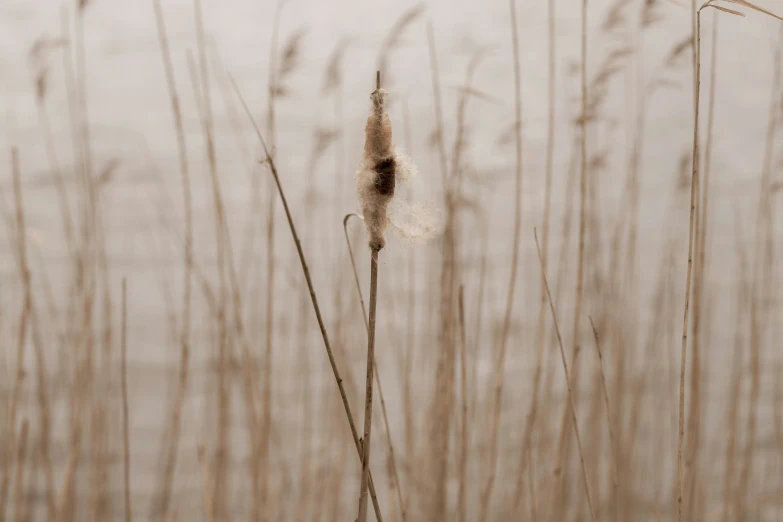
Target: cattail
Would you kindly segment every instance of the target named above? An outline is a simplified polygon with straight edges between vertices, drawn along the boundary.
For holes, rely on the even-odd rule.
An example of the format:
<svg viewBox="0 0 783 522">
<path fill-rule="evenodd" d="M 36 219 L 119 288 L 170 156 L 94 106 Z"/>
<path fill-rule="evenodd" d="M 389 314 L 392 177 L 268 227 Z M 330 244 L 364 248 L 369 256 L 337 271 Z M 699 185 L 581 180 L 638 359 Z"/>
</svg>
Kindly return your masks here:
<svg viewBox="0 0 783 522">
<path fill-rule="evenodd" d="M 357 174 L 357 189 L 362 212 L 369 236 L 369 247 L 374 250 L 381 250 L 385 245 L 385 230 L 390 221 L 388 216 L 390 204 L 394 196 L 397 183 L 407 181 L 415 175 L 417 169 L 410 159 L 399 151 L 394 144 L 391 121 L 385 109 L 385 105 L 388 94 L 386 90 L 378 88 L 371 95 L 372 104 L 365 128 L 365 136 L 364 155 Z M 426 233 L 412 234 L 430 237 L 432 226 L 426 225 Z M 425 214 L 420 210 L 414 214 Z"/>
<path fill-rule="evenodd" d="M 371 94 L 372 105 L 365 129 L 364 157 L 357 173 L 357 189 L 369 237 L 369 247 L 374 250 L 381 250 L 385 245 L 385 229 L 388 221 L 387 214 L 388 206 L 394 196 L 396 181 L 396 167 L 395 154 L 392 137 L 392 127 L 390 119 L 385 110 L 385 104 L 388 93 L 383 89 L 378 89 Z"/>
</svg>

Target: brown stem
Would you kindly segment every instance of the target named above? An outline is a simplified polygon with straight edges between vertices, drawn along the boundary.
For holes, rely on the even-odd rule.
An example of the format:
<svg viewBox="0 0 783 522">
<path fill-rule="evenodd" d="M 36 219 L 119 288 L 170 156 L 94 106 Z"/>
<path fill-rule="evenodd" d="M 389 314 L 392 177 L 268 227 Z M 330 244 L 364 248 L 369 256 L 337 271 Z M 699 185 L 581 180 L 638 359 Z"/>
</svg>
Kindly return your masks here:
<svg viewBox="0 0 783 522">
<path fill-rule="evenodd" d="M 516 160 L 514 203 L 514 216 L 512 242 L 511 269 L 507 290 L 505 311 L 502 327 L 498 358 L 495 368 L 495 386 L 492 407 L 492 416 L 490 438 L 489 474 L 482 495 L 479 522 L 486 521 L 494 487 L 497 463 L 498 441 L 504 384 L 505 361 L 513 311 L 517 277 L 522 217 L 522 113 L 520 57 L 516 7 L 516 0 L 509 0 L 514 79 L 515 121 L 514 119 Z"/>
<path fill-rule="evenodd" d="M 360 495 L 358 515 L 358 522 L 366 522 L 367 510 L 367 489 L 369 477 L 370 449 L 372 418 L 372 407 L 373 373 L 375 353 L 375 334 L 377 299 L 378 259 L 379 249 L 373 248 L 371 252 L 371 279 L 369 315 L 366 383 L 364 431 L 362 442 L 362 472 L 360 486 Z"/>
<path fill-rule="evenodd" d="M 694 110 L 694 128 L 692 152 L 692 167 L 688 255 L 685 289 L 681 352 L 679 391 L 679 417 L 678 440 L 677 475 L 677 521 L 682 522 L 684 477 L 683 468 L 683 449 L 685 425 L 684 413 L 685 389 L 685 375 L 686 367 L 688 324 L 691 289 L 693 255 L 694 223 L 697 204 L 696 195 L 698 176 L 699 108 L 700 76 L 700 9 L 696 13 L 694 92 L 695 105 Z"/>
<path fill-rule="evenodd" d="M 121 336 L 121 377 L 122 399 L 123 431 L 123 459 L 124 478 L 125 522 L 131 522 L 132 518 L 132 510 L 130 493 L 131 488 L 130 447 L 129 424 L 129 415 L 127 381 L 127 281 L 123 278 L 122 285 L 122 313 Z"/>
<path fill-rule="evenodd" d="M 577 442 L 582 471 L 585 491 L 592 522 L 596 522 L 590 489 L 588 475 L 585 463 L 584 456 L 583 447 L 577 420 L 576 409 L 572 387 L 572 383 L 563 347 L 562 338 L 560 333 L 555 310 L 545 272 L 537 235 L 534 228 L 534 235 L 542 271 L 542 278 L 543 278 L 558 342 L 568 390 L 569 403 L 570 407 L 574 430 Z"/>
<path fill-rule="evenodd" d="M 378 391 L 390 453 L 392 472 L 394 479 L 396 493 L 403 522 L 407 521 L 407 514 L 406 505 L 403 499 L 397 466 L 397 461 L 388 418 L 386 405 L 377 363 L 375 360 L 374 368 L 375 380 L 377 381 Z M 347 214 L 343 220 L 343 227 L 355 281 L 355 285 L 359 298 L 365 326 L 367 332 L 369 335 L 369 324 L 355 262 L 353 251 L 347 231 L 347 222 L 352 217 L 359 217 L 355 214 Z"/>
<path fill-rule="evenodd" d="M 192 198 L 189 165 L 183 119 L 175 78 L 162 7 L 161 0 L 153 0 L 157 31 L 176 134 L 178 157 L 183 194 L 183 207 L 185 223 L 184 241 L 182 315 L 182 323 L 179 341 L 180 345 L 180 355 L 178 377 L 178 386 L 172 409 L 172 413 L 163 474 L 161 481 L 159 501 L 157 512 L 161 519 L 166 521 L 177 462 L 179 435 L 181 428 L 181 418 L 187 393 L 190 353 L 191 300 L 193 275 L 193 231 Z"/>
</svg>

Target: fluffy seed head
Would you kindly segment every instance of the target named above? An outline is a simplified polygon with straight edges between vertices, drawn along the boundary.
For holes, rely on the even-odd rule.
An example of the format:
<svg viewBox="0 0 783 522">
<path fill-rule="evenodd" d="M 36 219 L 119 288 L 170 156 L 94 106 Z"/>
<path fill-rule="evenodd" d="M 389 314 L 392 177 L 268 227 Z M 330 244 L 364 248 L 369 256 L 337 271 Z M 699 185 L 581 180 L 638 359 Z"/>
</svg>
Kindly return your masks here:
<svg viewBox="0 0 783 522">
<path fill-rule="evenodd" d="M 393 144 L 391 120 L 385 110 L 387 92 L 381 88 L 372 93 L 370 97 L 372 102 L 365 129 L 364 155 L 356 175 L 358 195 L 364 221 L 368 232 L 370 248 L 380 250 L 385 246 L 385 230 L 390 223 L 404 239 L 426 240 L 438 234 L 441 228 L 436 217 L 427 205 L 407 203 L 402 197 L 394 198 L 400 183 L 410 182 L 417 175 L 417 168 L 410 158 Z"/>
<path fill-rule="evenodd" d="M 397 165 L 392 137 L 392 127 L 390 119 L 385 110 L 387 92 L 381 88 L 371 94 L 372 105 L 365 128 L 365 139 L 364 156 L 357 175 L 357 184 L 358 194 L 369 236 L 369 244 L 372 249 L 381 250 L 385 245 L 385 229 L 388 221 L 387 214 L 388 205 L 394 195 Z"/>
</svg>

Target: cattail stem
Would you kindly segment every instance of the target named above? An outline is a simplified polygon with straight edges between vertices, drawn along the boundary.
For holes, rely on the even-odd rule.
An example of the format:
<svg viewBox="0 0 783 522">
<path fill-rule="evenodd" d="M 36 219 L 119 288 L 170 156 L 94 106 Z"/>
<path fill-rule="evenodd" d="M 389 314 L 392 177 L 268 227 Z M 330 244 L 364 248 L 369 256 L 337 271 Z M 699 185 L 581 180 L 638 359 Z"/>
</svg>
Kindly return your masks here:
<svg viewBox="0 0 783 522">
<path fill-rule="evenodd" d="M 362 448 L 362 473 L 360 487 L 358 522 L 366 522 L 367 508 L 367 489 L 369 476 L 370 442 L 372 419 L 373 372 L 375 352 L 375 334 L 377 299 L 378 261 L 379 248 L 372 248 L 371 253 L 371 280 L 368 331 L 367 367 L 366 380 L 365 411 L 365 418 Z"/>
<path fill-rule="evenodd" d="M 122 281 L 122 312 L 121 335 L 121 371 L 122 407 L 123 421 L 124 489 L 124 500 L 125 504 L 124 508 L 125 522 L 131 522 L 132 518 L 132 510 L 130 492 L 131 473 L 130 470 L 130 448 L 129 425 L 129 414 L 127 384 L 127 282 L 125 278 Z"/>
<path fill-rule="evenodd" d="M 397 467 L 397 460 L 391 433 L 380 375 L 377 364 L 375 362 L 374 367 L 375 380 L 377 381 L 378 391 L 384 423 L 388 440 L 392 471 L 395 483 L 395 487 L 401 514 L 402 522 L 407 522 L 407 510 L 403 499 Z M 344 233 L 354 276 L 355 285 L 360 301 L 360 305 L 366 330 L 369 334 L 369 325 L 363 296 L 356 267 L 353 251 L 347 230 L 347 226 L 348 220 L 352 217 L 359 217 L 354 213 L 345 215 L 343 222 Z"/>
</svg>

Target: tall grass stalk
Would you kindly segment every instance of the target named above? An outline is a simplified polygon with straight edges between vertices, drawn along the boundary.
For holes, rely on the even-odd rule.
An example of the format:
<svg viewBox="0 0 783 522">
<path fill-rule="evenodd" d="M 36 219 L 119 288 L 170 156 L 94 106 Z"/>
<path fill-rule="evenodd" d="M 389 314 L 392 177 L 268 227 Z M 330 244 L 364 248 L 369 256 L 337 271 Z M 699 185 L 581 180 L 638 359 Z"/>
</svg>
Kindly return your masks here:
<svg viewBox="0 0 783 522">
<path fill-rule="evenodd" d="M 277 201 L 273 185 L 270 181 L 267 204 L 266 233 L 266 269 L 266 282 L 264 358 L 263 376 L 264 388 L 262 394 L 262 417 L 264 425 L 261 436 L 260 451 L 263 473 L 259 495 L 261 505 L 266 508 L 268 502 L 270 470 L 269 462 L 270 450 L 270 427 L 272 420 L 272 388 L 274 375 L 272 364 L 274 351 L 275 289 L 275 209 Z M 279 27 L 285 0 L 277 0 L 271 38 L 268 78 L 267 109 L 267 132 L 270 142 L 270 150 L 267 155 L 275 158 L 276 148 L 275 101 L 276 103 L 278 43 Z"/>
<path fill-rule="evenodd" d="M 601 383 L 610 442 L 611 463 L 612 473 L 612 482 L 614 506 L 614 520 L 617 522 L 619 514 L 618 475 L 618 450 L 614 433 L 609 397 L 605 375 L 603 356 L 599 339 L 598 333 L 591 315 L 589 319 L 594 336 L 596 350 L 598 355 Z"/>
<path fill-rule="evenodd" d="M 13 521 L 25 520 L 26 516 L 25 510 L 26 506 L 25 492 L 24 488 L 25 484 L 25 469 L 27 462 L 27 449 L 29 434 L 29 422 L 25 417 L 20 428 L 19 441 L 16 459 L 16 463 L 14 503 L 14 514 Z"/>
<path fill-rule="evenodd" d="M 573 425 L 578 447 L 583 477 L 585 493 L 592 522 L 596 521 L 593 505 L 588 474 L 585 462 L 582 441 L 579 429 L 571 378 L 569 372 L 568 365 L 563 347 L 562 338 L 560 333 L 555 310 L 546 276 L 536 230 L 534 228 L 534 234 L 539 260 L 541 264 L 542 276 L 547 294 L 558 343 L 568 390 L 568 400 L 570 407 Z"/>
<path fill-rule="evenodd" d="M 465 321 L 464 292 L 464 285 L 460 285 L 458 299 L 458 311 L 460 342 L 460 375 L 461 397 L 462 401 L 461 406 L 460 444 L 458 472 L 457 515 L 459 522 L 465 522 L 466 518 L 467 461 L 469 448 L 468 431 L 468 399 Z"/>
<path fill-rule="evenodd" d="M 556 23 L 555 6 L 556 0 L 548 0 L 547 4 L 548 36 L 547 58 L 548 66 L 548 108 L 544 200 L 544 204 L 542 228 L 542 253 L 544 265 L 548 267 L 550 221 L 551 215 L 551 195 L 554 164 L 554 147 L 556 123 L 556 91 L 557 87 L 556 50 Z M 531 465 L 527 458 L 530 454 L 529 449 L 538 416 L 538 407 L 540 391 L 542 362 L 545 349 L 545 319 L 546 295 L 542 284 L 540 292 L 540 300 L 535 338 L 536 359 L 533 380 L 533 388 L 530 400 L 530 405 L 525 420 L 525 424 L 520 449 L 520 464 L 515 487 L 513 513 L 517 512 L 522 495 L 526 466 Z"/>
<path fill-rule="evenodd" d="M 32 303 L 30 280 L 31 276 L 28 263 L 25 220 L 25 216 L 22 200 L 20 171 L 18 149 L 11 148 L 11 166 L 16 207 L 15 211 L 17 242 L 17 248 L 24 291 L 17 336 L 16 351 L 16 370 L 11 399 L 6 422 L 6 430 L 3 447 L 3 461 L 8 464 L 3 467 L 2 477 L 0 481 L 0 522 L 5 520 L 6 505 L 11 479 L 12 464 L 17 447 L 16 423 L 19 405 L 25 380 L 24 355 Z"/>
<path fill-rule="evenodd" d="M 161 521 L 167 520 L 177 461 L 179 440 L 183 411 L 187 394 L 189 380 L 192 291 L 194 256 L 193 249 L 193 227 L 192 196 L 186 138 L 183 119 L 162 7 L 161 0 L 152 0 L 160 49 L 175 129 L 181 185 L 184 219 L 183 274 L 181 325 L 179 336 L 180 350 L 178 368 L 178 385 L 172 408 L 172 414 L 166 452 L 164 456 L 164 468 L 159 487 L 159 503 L 155 510 Z"/>
<path fill-rule="evenodd" d="M 734 15 L 745 16 L 740 12 L 713 4 L 713 0 L 707 0 L 695 13 L 696 22 L 694 47 L 695 51 L 694 76 L 694 128 L 692 152 L 692 164 L 689 231 L 688 258 L 685 287 L 680 369 L 678 446 L 677 473 L 677 516 L 678 522 L 682 522 L 683 514 L 684 474 L 683 464 L 684 418 L 685 381 L 688 325 L 694 246 L 695 224 L 699 175 L 699 118 L 700 72 L 701 67 L 700 52 L 701 15 L 702 10 L 709 7 Z M 731 0 L 734 3 L 778 19 L 783 20 L 778 16 L 745 0 Z M 754 444 L 755 430 L 752 412 L 749 428 L 749 448 Z M 753 300 L 751 296 L 751 309 L 753 306 Z M 743 480 L 739 482 L 741 490 Z M 751 399 L 754 394 L 751 390 Z"/>
<path fill-rule="evenodd" d="M 692 168 L 690 198 L 690 213 L 687 267 L 685 288 L 680 367 L 679 396 L 679 418 L 677 460 L 677 521 L 682 522 L 683 510 L 684 477 L 683 460 L 683 451 L 685 424 L 685 381 L 689 309 L 691 293 L 692 263 L 693 255 L 694 223 L 697 203 L 696 194 L 698 184 L 699 144 L 699 106 L 700 84 L 700 38 L 701 8 L 695 11 L 696 21 L 695 31 L 694 50 L 695 61 L 694 66 L 694 125 L 692 151 Z"/>
<path fill-rule="evenodd" d="M 489 473 L 482 495 L 479 522 L 486 522 L 495 484 L 498 450 L 498 441 L 504 384 L 505 362 L 513 312 L 518 270 L 522 216 L 522 185 L 523 181 L 522 162 L 522 119 L 521 74 L 518 27 L 517 23 L 516 0 L 509 0 L 514 80 L 514 91 L 515 109 L 514 116 L 515 156 L 514 216 L 512 238 L 511 266 L 507 291 L 505 309 L 500 338 L 494 379 L 495 384 L 493 397 L 489 453 Z"/>
<path fill-rule="evenodd" d="M 372 422 L 373 380 L 373 373 L 375 353 L 375 333 L 377 302 L 378 270 L 378 260 L 379 248 L 371 248 L 371 278 L 368 326 L 367 371 L 366 380 L 365 405 L 365 418 L 362 445 L 362 472 L 361 476 L 358 518 L 358 522 L 365 522 L 367 514 L 367 495 L 369 476 L 371 429 Z M 377 88 L 380 89 L 380 81 Z"/>
<path fill-rule="evenodd" d="M 125 522 L 132 522 L 131 489 L 130 441 L 129 422 L 128 389 L 127 384 L 127 280 L 123 278 L 122 285 L 121 360 L 121 383 L 122 405 L 123 431 L 123 472 L 124 510 Z"/>
</svg>

